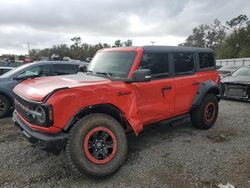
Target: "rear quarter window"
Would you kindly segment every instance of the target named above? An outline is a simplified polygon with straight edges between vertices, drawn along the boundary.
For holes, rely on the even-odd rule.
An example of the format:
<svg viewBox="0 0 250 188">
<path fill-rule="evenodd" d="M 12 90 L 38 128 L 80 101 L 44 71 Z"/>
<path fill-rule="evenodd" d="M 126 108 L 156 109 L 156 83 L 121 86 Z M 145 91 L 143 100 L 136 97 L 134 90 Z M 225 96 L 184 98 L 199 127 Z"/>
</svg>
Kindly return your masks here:
<svg viewBox="0 0 250 188">
<path fill-rule="evenodd" d="M 8 72 L 9 71 L 11 70 L 9 69 L 2 69 L 1 75 L 2 74 L 4 74 Z"/>
<path fill-rule="evenodd" d="M 215 63 L 213 54 L 211 53 L 199 53 L 199 65 L 200 69 L 213 68 L 215 67 Z"/>
<path fill-rule="evenodd" d="M 77 72 L 77 70 L 76 70 L 74 65 L 70 64 L 54 64 L 53 67 L 53 75 L 55 76 L 59 75 L 63 75 L 76 74 Z"/>
</svg>

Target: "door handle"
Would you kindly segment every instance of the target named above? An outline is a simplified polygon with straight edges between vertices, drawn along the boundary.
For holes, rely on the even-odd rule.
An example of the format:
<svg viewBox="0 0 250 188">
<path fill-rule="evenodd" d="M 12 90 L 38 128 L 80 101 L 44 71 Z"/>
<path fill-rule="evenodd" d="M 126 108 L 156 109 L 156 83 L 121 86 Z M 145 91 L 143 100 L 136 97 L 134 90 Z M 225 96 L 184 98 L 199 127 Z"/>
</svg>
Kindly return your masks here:
<svg viewBox="0 0 250 188">
<path fill-rule="evenodd" d="M 165 96 L 165 91 L 170 90 L 173 88 L 170 86 L 166 86 L 162 88 L 162 94 L 164 98 Z"/>
<path fill-rule="evenodd" d="M 198 81 L 195 81 L 191 84 L 195 86 L 196 85 L 200 85 L 202 83 Z"/>
</svg>

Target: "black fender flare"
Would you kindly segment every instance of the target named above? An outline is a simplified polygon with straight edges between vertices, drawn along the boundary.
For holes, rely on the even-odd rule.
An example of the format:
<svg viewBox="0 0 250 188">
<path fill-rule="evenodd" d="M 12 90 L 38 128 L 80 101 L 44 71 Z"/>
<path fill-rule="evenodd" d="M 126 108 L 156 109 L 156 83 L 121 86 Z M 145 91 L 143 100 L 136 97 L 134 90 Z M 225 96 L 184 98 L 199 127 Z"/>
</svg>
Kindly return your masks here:
<svg viewBox="0 0 250 188">
<path fill-rule="evenodd" d="M 82 116 L 85 116 L 89 114 L 97 112 L 98 113 L 103 113 L 109 115 L 113 117 L 120 122 L 123 127 L 125 128 L 126 124 L 123 118 L 122 113 L 118 108 L 111 104 L 96 104 L 96 105 L 85 107 L 77 112 L 77 113 L 73 115 L 66 125 L 64 129 L 65 132 L 69 131 L 75 122 L 79 120 Z"/>
<path fill-rule="evenodd" d="M 197 108 L 198 107 L 199 107 L 207 93 L 213 93 L 217 96 L 218 102 L 220 99 L 220 90 L 218 85 L 212 80 L 209 80 L 200 84 L 200 87 L 195 96 L 192 103 L 191 110 L 189 111 L 191 111 Z"/>
</svg>

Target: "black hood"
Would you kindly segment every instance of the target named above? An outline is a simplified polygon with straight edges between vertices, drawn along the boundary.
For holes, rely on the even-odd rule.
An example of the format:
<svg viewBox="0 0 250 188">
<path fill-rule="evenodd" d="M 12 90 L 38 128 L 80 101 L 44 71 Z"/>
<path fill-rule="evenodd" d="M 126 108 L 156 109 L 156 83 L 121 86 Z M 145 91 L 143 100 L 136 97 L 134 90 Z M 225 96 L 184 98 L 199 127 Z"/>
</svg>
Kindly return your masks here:
<svg viewBox="0 0 250 188">
<path fill-rule="evenodd" d="M 228 76 L 230 77 L 226 77 L 221 80 L 222 83 L 228 83 L 243 84 L 250 84 L 250 76 Z"/>
</svg>

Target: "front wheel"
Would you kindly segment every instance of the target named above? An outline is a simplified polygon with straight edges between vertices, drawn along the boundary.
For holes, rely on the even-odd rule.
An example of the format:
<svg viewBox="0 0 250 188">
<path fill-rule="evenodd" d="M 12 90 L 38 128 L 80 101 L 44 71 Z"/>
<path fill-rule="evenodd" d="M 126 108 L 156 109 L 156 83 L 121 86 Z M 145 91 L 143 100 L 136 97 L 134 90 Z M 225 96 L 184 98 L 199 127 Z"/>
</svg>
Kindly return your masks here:
<svg viewBox="0 0 250 188">
<path fill-rule="evenodd" d="M 2 95 L 0 95 L 0 118 L 6 117 L 5 116 L 9 114 L 11 104 L 10 103 L 9 99 Z"/>
<path fill-rule="evenodd" d="M 116 120 L 109 116 L 104 114 L 92 114 L 83 118 L 76 123 L 73 127 L 70 132 L 70 137 L 66 147 L 66 151 L 67 157 L 70 163 L 72 168 L 83 174 L 86 173 L 93 176 L 106 176 L 111 174 L 118 170 L 122 164 L 125 160 L 127 155 L 127 140 L 125 132 L 121 125 Z"/>
<path fill-rule="evenodd" d="M 197 128 L 206 130 L 207 129 L 211 128 L 214 124 L 217 118 L 218 114 L 218 102 L 217 98 L 214 94 L 210 93 L 206 95 L 202 103 L 198 108 L 191 112 L 191 116 L 192 124 Z"/>
</svg>

